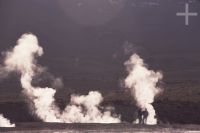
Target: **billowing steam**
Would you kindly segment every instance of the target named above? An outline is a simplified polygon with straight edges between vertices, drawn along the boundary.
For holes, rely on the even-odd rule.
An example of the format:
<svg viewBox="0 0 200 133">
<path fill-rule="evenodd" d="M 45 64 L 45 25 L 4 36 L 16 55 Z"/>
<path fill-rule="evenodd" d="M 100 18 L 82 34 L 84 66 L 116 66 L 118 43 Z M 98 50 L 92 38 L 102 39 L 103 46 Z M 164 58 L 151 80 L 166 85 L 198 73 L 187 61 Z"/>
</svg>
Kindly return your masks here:
<svg viewBox="0 0 200 133">
<path fill-rule="evenodd" d="M 7 119 L 3 117 L 4 116 L 0 114 L 0 127 L 15 127 L 15 124 L 11 124 L 11 122 Z"/>
<path fill-rule="evenodd" d="M 99 92 L 95 91 L 91 91 L 88 95 L 82 96 L 72 95 L 70 105 L 67 106 L 61 117 L 64 121 L 64 122 L 71 123 L 75 123 L 79 122 L 84 123 L 119 123 L 120 121 L 120 119 L 116 117 L 112 117 L 110 111 L 106 111 L 102 113 L 99 109 L 99 104 L 102 102 L 103 98 L 101 94 Z"/>
<path fill-rule="evenodd" d="M 46 122 L 53 122 L 76 123 L 82 122 L 87 123 L 116 123 L 120 122 L 119 116 L 112 116 L 111 111 L 104 111 L 100 110 L 100 104 L 103 99 L 102 95 L 98 92 L 94 91 L 91 92 L 87 95 L 80 96 L 76 95 L 71 95 L 71 101 L 67 107 L 63 110 L 60 110 L 55 103 L 54 94 L 55 96 L 56 91 L 55 89 L 46 87 L 44 88 L 39 87 L 35 87 L 31 84 L 33 78 L 37 73 L 46 70 L 37 64 L 37 60 L 35 58 L 43 55 L 43 49 L 38 44 L 37 37 L 32 34 L 24 34 L 18 41 L 16 46 L 10 51 L 6 53 L 4 64 L 5 70 L 8 72 L 17 71 L 21 76 L 21 83 L 24 93 L 34 105 L 34 111 L 37 116 L 41 119 Z"/>
<path fill-rule="evenodd" d="M 157 85 L 158 81 L 162 79 L 163 75 L 159 72 L 155 72 L 151 70 L 148 70 L 148 69 L 141 58 L 136 54 L 135 54 L 131 56 L 129 60 L 125 62 L 125 65 L 129 74 L 126 78 L 125 81 L 125 86 L 130 89 L 137 103 L 137 106 L 143 110 L 147 110 L 148 111 L 148 115 L 147 119 L 146 124 L 151 124 L 149 125 L 157 124 L 157 120 L 155 117 L 156 114 L 152 104 L 154 101 L 154 97 L 160 93 L 161 91 L 161 89 L 157 87 Z"/>
</svg>

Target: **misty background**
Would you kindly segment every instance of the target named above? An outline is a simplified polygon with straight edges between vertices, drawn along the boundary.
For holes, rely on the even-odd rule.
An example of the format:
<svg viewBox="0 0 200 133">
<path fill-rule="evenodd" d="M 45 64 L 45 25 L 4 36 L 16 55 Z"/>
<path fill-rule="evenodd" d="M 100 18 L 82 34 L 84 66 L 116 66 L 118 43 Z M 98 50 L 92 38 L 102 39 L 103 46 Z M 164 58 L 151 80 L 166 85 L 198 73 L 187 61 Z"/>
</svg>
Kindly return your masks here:
<svg viewBox="0 0 200 133">
<path fill-rule="evenodd" d="M 62 78 L 64 85 L 59 87 L 60 95 L 65 96 L 71 93 L 86 93 L 90 90 L 98 90 L 106 94 L 111 94 L 115 92 L 120 93 L 126 92 L 120 83 L 126 75 L 125 68 L 123 64 L 129 57 L 133 53 L 137 53 L 144 58 L 150 69 L 163 71 L 164 79 L 162 84 L 163 88 L 171 88 L 173 94 L 180 91 L 186 92 L 190 91 L 187 86 L 199 88 L 200 70 L 200 30 L 199 26 L 200 22 L 200 16 L 194 17 L 190 17 L 189 26 L 185 26 L 185 18 L 176 16 L 176 12 L 184 12 L 185 4 L 187 1 L 190 7 L 190 11 L 200 13 L 200 1 L 196 0 L 179 0 L 175 1 L 171 0 L 56 0 L 0 0 L 0 51 L 2 52 L 10 49 L 16 44 L 16 40 L 24 33 L 30 32 L 38 36 L 40 45 L 44 48 L 45 55 L 39 59 L 39 63 L 48 67 L 49 71 L 55 75 Z M 20 99 L 20 94 L 21 88 L 16 75 L 6 79 L 1 78 L 0 83 L 0 101 L 6 101 Z M 45 76 L 37 81 L 41 82 L 45 82 Z M 0 56 L 1 63 L 4 56 Z M 199 94 L 200 90 L 197 88 L 198 93 Z M 190 95 L 192 99 L 195 96 Z"/>
</svg>

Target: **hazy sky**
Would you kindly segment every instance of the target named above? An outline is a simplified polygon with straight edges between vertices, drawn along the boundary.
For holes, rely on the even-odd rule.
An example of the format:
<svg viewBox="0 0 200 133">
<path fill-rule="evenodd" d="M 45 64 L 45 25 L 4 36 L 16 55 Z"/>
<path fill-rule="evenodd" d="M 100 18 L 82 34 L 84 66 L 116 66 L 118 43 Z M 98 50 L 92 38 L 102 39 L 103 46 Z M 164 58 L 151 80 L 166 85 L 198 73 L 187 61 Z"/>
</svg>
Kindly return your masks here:
<svg viewBox="0 0 200 133">
<path fill-rule="evenodd" d="M 31 32 L 37 35 L 40 43 L 44 50 L 45 54 L 40 60 L 41 64 L 48 66 L 50 71 L 54 74 L 62 77 L 66 86 L 72 88 L 84 88 L 91 89 L 95 88 L 102 89 L 116 89 L 119 85 L 119 81 L 124 75 L 124 69 L 123 62 L 134 52 L 139 53 L 146 61 L 151 69 L 162 70 L 164 73 L 164 80 L 180 80 L 184 79 L 199 80 L 200 76 L 200 2 L 193 0 L 189 0 L 190 11 L 199 13 L 199 17 L 190 17 L 189 26 L 185 26 L 184 17 L 177 17 L 175 13 L 184 11 L 186 1 L 181 0 L 177 1 L 169 0 L 57 0 L 0 0 L 0 51 L 4 51 L 9 49 L 13 46 L 22 33 Z M 1 86 L 3 81 L 1 81 Z"/>
</svg>

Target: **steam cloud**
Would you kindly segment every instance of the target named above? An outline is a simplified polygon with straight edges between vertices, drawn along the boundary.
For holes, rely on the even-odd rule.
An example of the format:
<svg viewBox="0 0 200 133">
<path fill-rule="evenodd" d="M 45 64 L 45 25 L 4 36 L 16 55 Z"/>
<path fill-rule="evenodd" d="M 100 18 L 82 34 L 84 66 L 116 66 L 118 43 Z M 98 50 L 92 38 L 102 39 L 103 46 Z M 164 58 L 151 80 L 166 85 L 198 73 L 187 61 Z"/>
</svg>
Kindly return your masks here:
<svg viewBox="0 0 200 133">
<path fill-rule="evenodd" d="M 23 89 L 23 93 L 27 96 L 34 106 L 34 112 L 39 118 L 45 122 L 51 122 L 74 123 L 120 123 L 120 117 L 112 114 L 110 110 L 104 111 L 100 105 L 103 100 L 102 94 L 96 91 L 92 91 L 87 95 L 72 95 L 70 103 L 62 110 L 56 105 L 54 97 L 56 90 L 52 88 L 46 87 L 45 88 L 32 86 L 32 82 L 33 78 L 37 75 L 37 73 L 45 71 L 45 68 L 37 64 L 36 57 L 43 56 L 43 49 L 39 46 L 38 41 L 36 36 L 32 34 L 24 34 L 19 39 L 16 46 L 10 51 L 6 52 L 6 54 L 3 66 L 1 66 L 1 70 L 8 72 L 18 72 L 21 76 L 20 80 Z M 137 54 L 133 54 L 129 60 L 125 62 L 125 65 L 129 74 L 125 80 L 125 86 L 130 89 L 137 103 L 137 106 L 143 110 L 147 109 L 149 114 L 147 118 L 146 124 L 157 124 L 157 120 L 155 117 L 156 114 L 152 104 L 156 95 L 158 95 L 162 90 L 156 85 L 162 78 L 162 74 L 159 72 L 155 72 L 147 68 L 143 60 Z M 14 127 L 15 125 L 10 123 L 10 121 L 6 119 L 0 114 L 0 126 L 7 126 Z M 55 82 L 63 85 L 59 78 L 55 78 Z"/>
<path fill-rule="evenodd" d="M 148 115 L 147 119 L 146 124 L 152 125 L 157 124 L 157 120 L 155 117 L 156 114 L 152 104 L 154 101 L 155 96 L 159 94 L 161 91 L 161 90 L 158 86 L 157 88 L 157 83 L 161 80 L 163 76 L 162 75 L 160 72 L 155 72 L 151 70 L 148 70 L 145 63 L 144 62 L 137 54 L 135 54 L 131 56 L 129 60 L 125 62 L 125 65 L 129 74 L 126 78 L 125 81 L 125 86 L 128 88 L 130 88 L 131 92 L 135 99 L 137 103 L 137 106 L 143 110 L 147 110 L 149 115 Z"/>
<path fill-rule="evenodd" d="M 0 127 L 15 127 L 15 124 L 11 124 L 9 120 L 5 118 L 4 118 L 2 114 L 0 114 Z"/>
<path fill-rule="evenodd" d="M 34 111 L 37 116 L 45 122 L 52 122 L 75 123 L 119 123 L 121 118 L 112 115 L 111 111 L 104 111 L 100 110 L 100 104 L 103 100 L 102 96 L 99 92 L 95 91 L 91 91 L 88 95 L 81 95 L 83 96 L 75 95 L 71 95 L 71 100 L 64 110 L 60 110 L 55 103 L 54 95 L 57 91 L 52 88 L 47 87 L 43 88 L 39 87 L 34 87 L 31 83 L 34 77 L 37 73 L 46 70 L 37 64 L 36 57 L 42 56 L 43 52 L 43 48 L 38 45 L 38 41 L 36 36 L 32 34 L 24 34 L 19 39 L 16 46 L 12 50 L 7 52 L 4 63 L 5 71 L 10 72 L 15 71 L 21 74 L 21 83 L 24 93 L 34 105 Z"/>
</svg>

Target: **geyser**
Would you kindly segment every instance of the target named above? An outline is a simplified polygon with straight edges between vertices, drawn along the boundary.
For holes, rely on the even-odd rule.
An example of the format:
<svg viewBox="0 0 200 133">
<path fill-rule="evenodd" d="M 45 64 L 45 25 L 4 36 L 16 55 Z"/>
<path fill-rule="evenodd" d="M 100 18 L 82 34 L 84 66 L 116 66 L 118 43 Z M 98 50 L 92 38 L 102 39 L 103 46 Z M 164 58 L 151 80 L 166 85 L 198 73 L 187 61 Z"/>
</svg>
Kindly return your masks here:
<svg viewBox="0 0 200 133">
<path fill-rule="evenodd" d="M 48 87 L 43 88 L 41 87 L 34 87 L 31 83 L 34 76 L 39 72 L 45 71 L 45 69 L 37 64 L 36 57 L 42 56 L 43 50 L 41 46 L 39 46 L 38 41 L 36 36 L 32 34 L 24 34 L 19 39 L 16 46 L 10 51 L 6 52 L 6 56 L 4 62 L 4 69 L 8 72 L 14 71 L 19 73 L 21 78 L 20 79 L 23 90 L 23 92 L 29 99 L 34 106 L 34 112 L 39 118 L 45 122 L 51 122 L 74 123 L 119 123 L 120 121 L 119 116 L 113 116 L 111 111 L 104 111 L 100 110 L 100 104 L 103 99 L 102 95 L 96 91 L 92 91 L 87 95 L 78 96 L 78 95 L 71 95 L 71 101 L 64 110 L 60 110 L 58 106 L 55 103 L 54 94 L 55 96 L 56 90 Z"/>
<path fill-rule="evenodd" d="M 2 116 L 4 115 L 0 114 L 0 127 L 15 127 L 15 124 L 11 124 L 11 122 L 7 119 L 4 117 Z"/>
<path fill-rule="evenodd" d="M 163 77 L 161 72 L 155 72 L 151 70 L 148 69 L 147 66 L 141 58 L 136 54 L 135 54 L 131 56 L 129 60 L 124 63 L 127 69 L 128 75 L 125 80 L 125 87 L 129 88 L 136 102 L 138 107 L 142 110 L 147 110 L 148 112 L 148 116 L 146 122 L 146 124 L 152 125 L 157 124 L 157 120 L 155 117 L 156 114 L 153 106 L 152 105 L 152 104 L 154 101 L 155 96 L 159 94 L 161 91 L 161 90 L 158 86 L 157 88 L 157 84 L 162 78 Z"/>
</svg>

